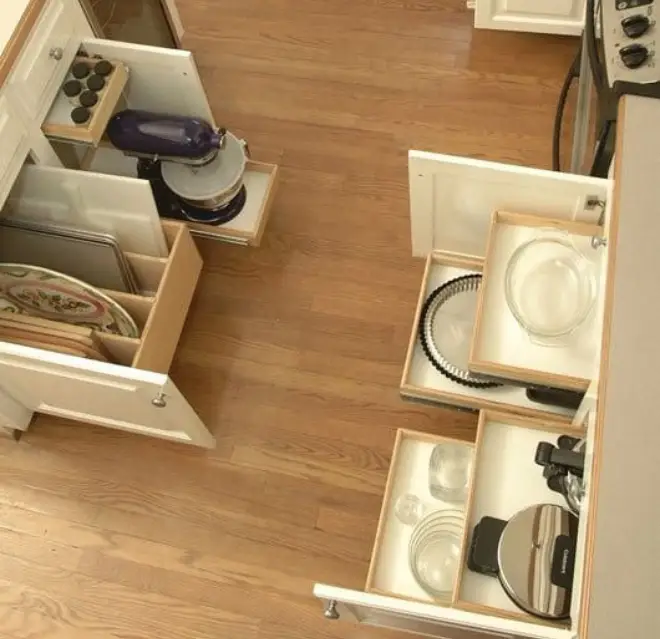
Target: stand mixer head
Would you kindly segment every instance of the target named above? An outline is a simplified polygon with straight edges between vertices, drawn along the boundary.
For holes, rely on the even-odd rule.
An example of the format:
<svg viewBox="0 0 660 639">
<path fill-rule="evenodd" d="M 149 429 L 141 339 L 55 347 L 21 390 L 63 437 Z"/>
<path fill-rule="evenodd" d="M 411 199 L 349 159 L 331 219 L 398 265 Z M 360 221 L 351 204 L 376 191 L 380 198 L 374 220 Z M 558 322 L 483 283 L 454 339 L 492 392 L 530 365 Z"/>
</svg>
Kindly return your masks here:
<svg viewBox="0 0 660 639">
<path fill-rule="evenodd" d="M 127 155 L 142 158 L 198 166 L 203 166 L 213 161 L 225 146 L 227 133 L 226 129 L 215 130 L 204 120 L 188 117 L 154 113 L 146 111 L 127 109 L 114 114 L 107 125 L 106 133 L 112 144 Z"/>
</svg>

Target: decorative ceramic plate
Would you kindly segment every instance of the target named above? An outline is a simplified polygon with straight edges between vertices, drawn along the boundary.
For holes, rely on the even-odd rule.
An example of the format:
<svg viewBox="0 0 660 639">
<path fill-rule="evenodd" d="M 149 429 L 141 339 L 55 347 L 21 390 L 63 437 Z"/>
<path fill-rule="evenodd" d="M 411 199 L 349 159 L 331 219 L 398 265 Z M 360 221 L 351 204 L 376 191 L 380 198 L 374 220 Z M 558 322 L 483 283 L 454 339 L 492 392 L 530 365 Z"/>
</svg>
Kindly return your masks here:
<svg viewBox="0 0 660 639">
<path fill-rule="evenodd" d="M 25 264 L 7 263 L 0 263 L 0 309 L 5 312 L 18 312 L 33 316 L 56 320 L 71 324 L 86 326 L 102 332 L 115 334 L 134 338 L 139 336 L 139 330 L 135 322 L 119 304 L 106 295 L 84 282 L 55 271 Z"/>
</svg>

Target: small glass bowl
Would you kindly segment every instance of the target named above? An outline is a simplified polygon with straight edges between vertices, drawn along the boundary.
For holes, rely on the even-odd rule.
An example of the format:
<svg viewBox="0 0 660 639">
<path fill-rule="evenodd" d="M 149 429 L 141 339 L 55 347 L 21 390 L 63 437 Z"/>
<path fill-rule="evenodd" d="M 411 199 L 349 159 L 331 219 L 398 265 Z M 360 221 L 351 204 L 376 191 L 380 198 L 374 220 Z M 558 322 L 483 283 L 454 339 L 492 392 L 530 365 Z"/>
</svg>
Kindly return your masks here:
<svg viewBox="0 0 660 639">
<path fill-rule="evenodd" d="M 413 494 L 409 494 L 400 495 L 395 504 L 395 514 L 401 523 L 412 526 L 416 525 L 422 518 L 426 512 L 427 508 L 420 498 Z"/>
<path fill-rule="evenodd" d="M 532 336 L 543 338 L 556 338 L 568 335 L 584 322 L 590 314 L 596 295 L 596 284 L 593 266 L 582 253 L 575 248 L 568 238 L 552 232 L 521 245 L 515 250 L 507 266 L 505 277 L 505 295 L 510 311 L 523 329 Z"/>
<path fill-rule="evenodd" d="M 459 503 L 465 501 L 467 497 L 471 470 L 473 452 L 471 447 L 459 444 L 444 443 L 436 445 L 431 454 L 429 465 L 429 491 L 434 498 L 446 501 Z"/>
</svg>

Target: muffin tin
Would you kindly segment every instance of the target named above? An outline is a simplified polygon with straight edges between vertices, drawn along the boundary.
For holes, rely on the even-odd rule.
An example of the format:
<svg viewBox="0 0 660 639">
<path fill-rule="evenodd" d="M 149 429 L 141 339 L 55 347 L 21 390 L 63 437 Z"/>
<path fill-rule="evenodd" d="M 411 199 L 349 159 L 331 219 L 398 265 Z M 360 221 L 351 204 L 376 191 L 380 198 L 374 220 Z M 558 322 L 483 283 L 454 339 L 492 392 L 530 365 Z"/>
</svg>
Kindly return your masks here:
<svg viewBox="0 0 660 639">
<path fill-rule="evenodd" d="M 125 65 L 118 61 L 78 56 L 74 61 L 53 104 L 42 126 L 43 134 L 55 139 L 89 144 L 97 146 L 104 132 L 108 121 L 117 106 L 127 82 L 129 71 Z M 79 83 L 80 92 L 74 90 L 75 81 Z"/>
</svg>

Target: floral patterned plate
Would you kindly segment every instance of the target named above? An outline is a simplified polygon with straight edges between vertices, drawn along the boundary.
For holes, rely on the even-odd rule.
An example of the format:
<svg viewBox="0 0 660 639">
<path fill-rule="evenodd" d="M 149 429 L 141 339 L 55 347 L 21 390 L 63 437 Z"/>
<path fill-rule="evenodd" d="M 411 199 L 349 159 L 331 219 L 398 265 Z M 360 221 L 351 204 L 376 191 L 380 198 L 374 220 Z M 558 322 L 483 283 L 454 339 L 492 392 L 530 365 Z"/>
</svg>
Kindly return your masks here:
<svg viewBox="0 0 660 639">
<path fill-rule="evenodd" d="M 11 263 L 0 263 L 0 312 L 15 312 L 89 327 L 102 332 L 115 334 L 133 338 L 139 337 L 139 330 L 135 322 L 123 307 L 106 295 L 82 281 L 58 272 L 31 265 Z"/>
</svg>

